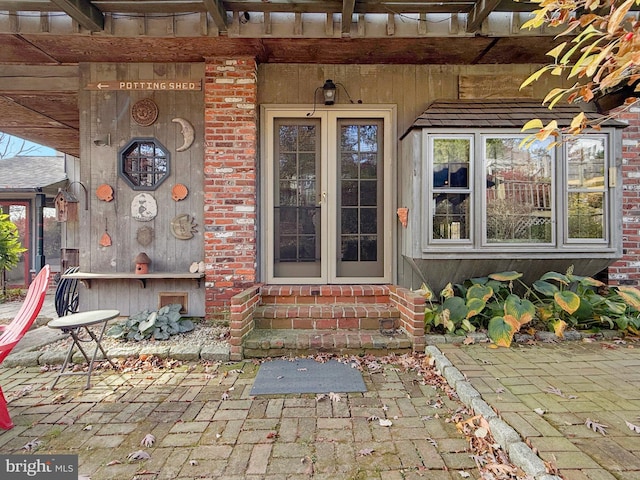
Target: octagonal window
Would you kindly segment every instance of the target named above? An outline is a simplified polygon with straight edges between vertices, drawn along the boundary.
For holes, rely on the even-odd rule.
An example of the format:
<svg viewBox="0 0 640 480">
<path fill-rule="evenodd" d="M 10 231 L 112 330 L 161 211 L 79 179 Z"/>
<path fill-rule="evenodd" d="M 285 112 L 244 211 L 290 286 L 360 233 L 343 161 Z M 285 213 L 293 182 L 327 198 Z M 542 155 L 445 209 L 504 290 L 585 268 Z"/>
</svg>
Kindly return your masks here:
<svg viewBox="0 0 640 480">
<path fill-rule="evenodd" d="M 154 190 L 169 176 L 170 170 L 170 154 L 166 148 L 157 140 L 153 138 L 138 138 L 132 140 L 124 147 L 120 150 L 119 157 L 119 175 L 135 190 Z"/>
</svg>

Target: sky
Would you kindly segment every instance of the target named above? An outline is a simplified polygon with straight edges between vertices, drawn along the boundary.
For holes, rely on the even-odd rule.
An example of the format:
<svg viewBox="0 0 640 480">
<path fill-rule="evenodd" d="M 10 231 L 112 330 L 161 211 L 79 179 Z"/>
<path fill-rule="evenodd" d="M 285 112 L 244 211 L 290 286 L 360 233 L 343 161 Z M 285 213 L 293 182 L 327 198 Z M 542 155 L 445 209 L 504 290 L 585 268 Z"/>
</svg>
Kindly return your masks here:
<svg viewBox="0 0 640 480">
<path fill-rule="evenodd" d="M 33 147 L 33 150 L 29 150 L 27 154 L 31 156 L 54 156 L 58 153 L 51 148 L 27 141 L 23 144 L 23 139 L 0 132 L 0 155 L 5 158 L 10 158 L 15 156 L 22 148 L 23 152 Z M 4 152 L 8 142 L 9 148 L 6 154 Z"/>
</svg>

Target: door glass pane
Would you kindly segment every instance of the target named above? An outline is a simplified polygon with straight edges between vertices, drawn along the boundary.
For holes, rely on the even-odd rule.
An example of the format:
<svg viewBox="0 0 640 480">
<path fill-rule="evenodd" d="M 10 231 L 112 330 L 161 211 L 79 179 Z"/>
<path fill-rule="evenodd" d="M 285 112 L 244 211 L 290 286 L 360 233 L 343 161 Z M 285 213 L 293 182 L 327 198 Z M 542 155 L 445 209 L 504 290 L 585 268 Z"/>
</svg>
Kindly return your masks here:
<svg viewBox="0 0 640 480">
<path fill-rule="evenodd" d="M 382 141 L 382 120 L 340 120 L 338 124 L 338 149 L 339 169 L 337 178 L 339 183 L 338 228 L 337 276 L 344 277 L 384 276 L 383 256 L 383 233 L 382 229 L 383 209 L 383 179 L 377 166 L 382 163 L 383 146 Z"/>
<path fill-rule="evenodd" d="M 319 277 L 321 273 L 320 264 L 320 213 L 318 185 L 320 156 L 318 146 L 319 124 L 318 120 L 276 120 L 275 127 L 277 138 L 275 143 L 274 184 L 274 277 Z"/>
</svg>

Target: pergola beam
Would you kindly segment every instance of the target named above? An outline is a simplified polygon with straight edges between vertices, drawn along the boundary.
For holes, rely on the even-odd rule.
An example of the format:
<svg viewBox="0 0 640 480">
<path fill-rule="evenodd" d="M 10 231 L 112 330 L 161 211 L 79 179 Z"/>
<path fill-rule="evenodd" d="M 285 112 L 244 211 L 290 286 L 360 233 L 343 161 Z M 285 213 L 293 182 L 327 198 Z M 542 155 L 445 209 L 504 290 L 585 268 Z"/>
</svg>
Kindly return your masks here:
<svg viewBox="0 0 640 480">
<path fill-rule="evenodd" d="M 203 0 L 203 2 L 207 11 L 211 16 L 218 29 L 219 32 L 226 32 L 228 29 L 227 20 L 227 16 L 226 11 L 223 5 L 221 0 Z"/>
<path fill-rule="evenodd" d="M 346 34 L 350 32 L 352 23 L 352 17 L 354 12 L 355 6 L 355 0 L 343 0 L 342 13 L 341 17 L 342 19 L 342 33 Z"/>
<path fill-rule="evenodd" d="M 58 7 L 84 28 L 91 31 L 103 31 L 105 22 L 103 13 L 89 1 L 85 0 L 52 0 L 50 1 Z"/>
<path fill-rule="evenodd" d="M 481 28 L 482 23 L 496 7 L 500 4 L 501 0 L 478 0 L 468 15 L 467 20 L 466 32 L 472 33 Z"/>
</svg>

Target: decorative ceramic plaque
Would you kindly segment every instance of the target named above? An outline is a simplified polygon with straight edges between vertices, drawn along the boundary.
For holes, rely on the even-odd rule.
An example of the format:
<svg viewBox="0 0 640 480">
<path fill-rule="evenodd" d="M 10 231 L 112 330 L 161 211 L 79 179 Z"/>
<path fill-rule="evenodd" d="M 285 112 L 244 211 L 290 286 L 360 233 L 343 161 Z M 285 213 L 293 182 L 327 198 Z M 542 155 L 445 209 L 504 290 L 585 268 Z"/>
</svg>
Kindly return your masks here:
<svg viewBox="0 0 640 480">
<path fill-rule="evenodd" d="M 186 198 L 188 194 L 188 190 L 186 186 L 182 184 L 176 184 L 172 189 L 172 199 L 177 202 Z"/>
<path fill-rule="evenodd" d="M 185 240 L 189 239 L 193 237 L 195 232 L 197 232 L 195 220 L 191 215 L 187 214 L 180 214 L 174 218 L 171 222 L 171 229 L 172 233 L 176 238 L 180 239 Z"/>
<path fill-rule="evenodd" d="M 157 204 L 155 199 L 150 193 L 140 193 L 133 198 L 131 205 L 131 212 L 132 218 L 138 221 L 150 221 L 157 216 Z"/>
<path fill-rule="evenodd" d="M 138 125 L 145 126 L 150 126 L 158 119 L 158 107 L 151 98 L 146 98 L 137 102 L 132 106 L 131 113 L 132 118 Z"/>
</svg>

